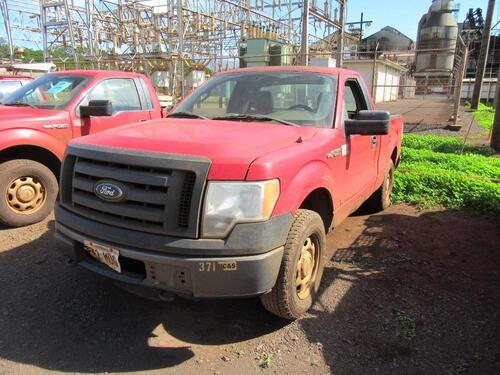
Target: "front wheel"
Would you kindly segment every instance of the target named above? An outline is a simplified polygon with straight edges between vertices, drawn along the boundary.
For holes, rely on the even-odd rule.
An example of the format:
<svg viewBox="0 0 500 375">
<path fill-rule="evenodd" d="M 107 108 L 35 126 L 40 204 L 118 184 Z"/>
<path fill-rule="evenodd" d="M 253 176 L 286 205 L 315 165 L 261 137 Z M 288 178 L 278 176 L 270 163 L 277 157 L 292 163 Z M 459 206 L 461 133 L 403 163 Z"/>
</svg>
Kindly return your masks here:
<svg viewBox="0 0 500 375">
<path fill-rule="evenodd" d="M 0 221 L 9 226 L 17 227 L 32 224 L 42 220 L 52 211 L 58 192 L 58 182 L 51 170 L 42 164 L 31 160 L 20 159 L 8 161 L 0 165 Z"/>
<path fill-rule="evenodd" d="M 324 256 L 326 252 L 326 237 L 324 224 L 320 216 L 314 211 L 299 209 L 296 214 L 285 244 L 283 259 L 276 284 L 270 292 L 261 296 L 261 301 L 264 307 L 272 313 L 286 319 L 293 320 L 298 318 L 310 308 L 312 304 L 320 283 L 324 265 Z"/>
</svg>

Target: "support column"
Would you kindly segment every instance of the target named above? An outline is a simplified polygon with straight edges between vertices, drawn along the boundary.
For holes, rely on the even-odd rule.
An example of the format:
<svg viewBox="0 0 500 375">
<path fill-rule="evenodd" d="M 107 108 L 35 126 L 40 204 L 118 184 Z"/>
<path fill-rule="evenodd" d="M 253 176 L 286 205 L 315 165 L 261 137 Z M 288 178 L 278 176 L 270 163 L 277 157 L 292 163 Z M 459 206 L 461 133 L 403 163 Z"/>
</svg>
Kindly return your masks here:
<svg viewBox="0 0 500 375">
<path fill-rule="evenodd" d="M 496 89 L 495 102 L 495 113 L 494 120 L 491 137 L 490 144 L 491 147 L 498 152 L 500 152 L 500 67 L 499 69 L 497 79 Z"/>
<path fill-rule="evenodd" d="M 482 42 L 480 52 L 477 68 L 471 104 L 471 109 L 476 110 L 479 105 L 482 86 L 488 55 L 490 39 L 490 34 L 492 25 L 492 21 L 495 4 L 495 0 L 489 0 L 488 5 L 484 29 L 482 38 Z"/>
<path fill-rule="evenodd" d="M 337 67 L 343 67 L 344 57 L 344 31 L 345 27 L 346 9 L 346 0 L 340 0 L 340 9 L 339 22 L 341 27 L 339 31 L 339 38 L 337 44 L 337 50 L 338 54 L 337 63 Z"/>
<path fill-rule="evenodd" d="M 301 53 L 300 60 L 303 66 L 307 66 L 309 62 L 308 59 L 309 45 L 308 41 L 309 27 L 309 0 L 303 0 L 302 26 L 301 41 L 301 50 L 300 48 Z"/>
</svg>

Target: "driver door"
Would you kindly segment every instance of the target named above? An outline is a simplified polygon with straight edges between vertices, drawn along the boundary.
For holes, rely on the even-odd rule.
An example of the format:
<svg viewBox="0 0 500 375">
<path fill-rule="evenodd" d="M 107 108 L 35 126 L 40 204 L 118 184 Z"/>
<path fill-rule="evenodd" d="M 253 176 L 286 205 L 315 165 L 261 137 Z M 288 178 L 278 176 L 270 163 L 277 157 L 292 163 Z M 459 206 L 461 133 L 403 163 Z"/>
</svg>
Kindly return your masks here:
<svg viewBox="0 0 500 375">
<path fill-rule="evenodd" d="M 350 135 L 345 137 L 348 151 L 347 155 L 344 182 L 347 188 L 346 193 L 346 203 L 355 207 L 364 201 L 373 190 L 375 184 L 377 173 L 377 164 L 379 144 L 379 136 L 363 135 Z M 359 80 L 355 77 L 346 79 L 344 88 L 343 113 L 343 120 L 355 117 L 359 111 L 371 109 L 371 104 L 364 92 Z"/>
<path fill-rule="evenodd" d="M 113 110 L 112 116 L 81 118 L 80 134 L 74 136 L 86 135 L 123 125 L 150 120 L 151 118 L 150 110 L 141 98 L 138 86 L 134 79 L 130 78 L 110 78 L 99 82 L 83 100 L 79 105 L 76 111 L 76 116 L 80 118 L 79 111 L 80 106 L 87 105 L 90 100 L 110 100 L 112 104 Z"/>
</svg>

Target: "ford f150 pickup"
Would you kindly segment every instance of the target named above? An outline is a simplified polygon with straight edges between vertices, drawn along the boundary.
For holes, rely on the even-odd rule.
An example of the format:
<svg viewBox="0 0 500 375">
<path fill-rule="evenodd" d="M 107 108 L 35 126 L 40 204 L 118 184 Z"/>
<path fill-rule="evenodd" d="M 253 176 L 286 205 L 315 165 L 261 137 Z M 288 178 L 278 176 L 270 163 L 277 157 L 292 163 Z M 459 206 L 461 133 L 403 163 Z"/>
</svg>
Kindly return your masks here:
<svg viewBox="0 0 500 375">
<path fill-rule="evenodd" d="M 56 233 L 61 250 L 81 266 L 127 285 L 129 289 L 155 291 L 161 296 L 170 298 L 173 294 L 196 299 L 259 296 L 266 310 L 287 319 L 296 319 L 310 307 L 320 284 L 326 253 L 326 234 L 366 201 L 375 209 L 385 209 L 390 203 L 394 169 L 399 162 L 402 134 L 402 118 L 376 111 L 360 74 L 349 70 L 312 67 L 268 67 L 234 70 L 215 76 L 185 99 L 164 119 L 126 126 L 75 140 L 69 145 L 62 169 L 60 200 L 56 207 Z"/>
<path fill-rule="evenodd" d="M 27 225 L 41 220 L 49 214 L 53 207 L 57 195 L 60 166 L 68 141 L 79 136 L 90 134 L 121 125 L 154 119 L 162 117 L 162 110 L 151 82 L 143 75 L 134 73 L 106 71 L 71 71 L 47 74 L 21 87 L 6 97 L 2 98 L 0 108 L 0 221 L 11 226 Z"/>
</svg>

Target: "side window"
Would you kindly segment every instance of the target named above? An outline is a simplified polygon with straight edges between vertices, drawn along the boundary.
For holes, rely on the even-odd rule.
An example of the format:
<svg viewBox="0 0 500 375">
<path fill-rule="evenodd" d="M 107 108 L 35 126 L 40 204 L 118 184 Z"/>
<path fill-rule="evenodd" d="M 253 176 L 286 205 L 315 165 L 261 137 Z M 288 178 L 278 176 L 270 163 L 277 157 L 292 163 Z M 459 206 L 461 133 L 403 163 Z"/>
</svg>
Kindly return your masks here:
<svg viewBox="0 0 500 375">
<path fill-rule="evenodd" d="M 355 117 L 359 111 L 368 109 L 366 101 L 363 93 L 359 84 L 356 80 L 352 79 L 353 80 L 347 80 L 345 84 L 344 101 L 344 112 L 347 112 L 348 119 L 351 119 Z"/>
<path fill-rule="evenodd" d="M 138 91 L 133 79 L 121 78 L 111 78 L 103 81 L 96 85 L 82 102 L 80 105 L 88 105 L 88 102 L 92 100 L 110 100 L 112 103 L 114 113 L 124 111 L 135 111 L 142 110 L 141 102 L 140 100 Z"/>
</svg>

